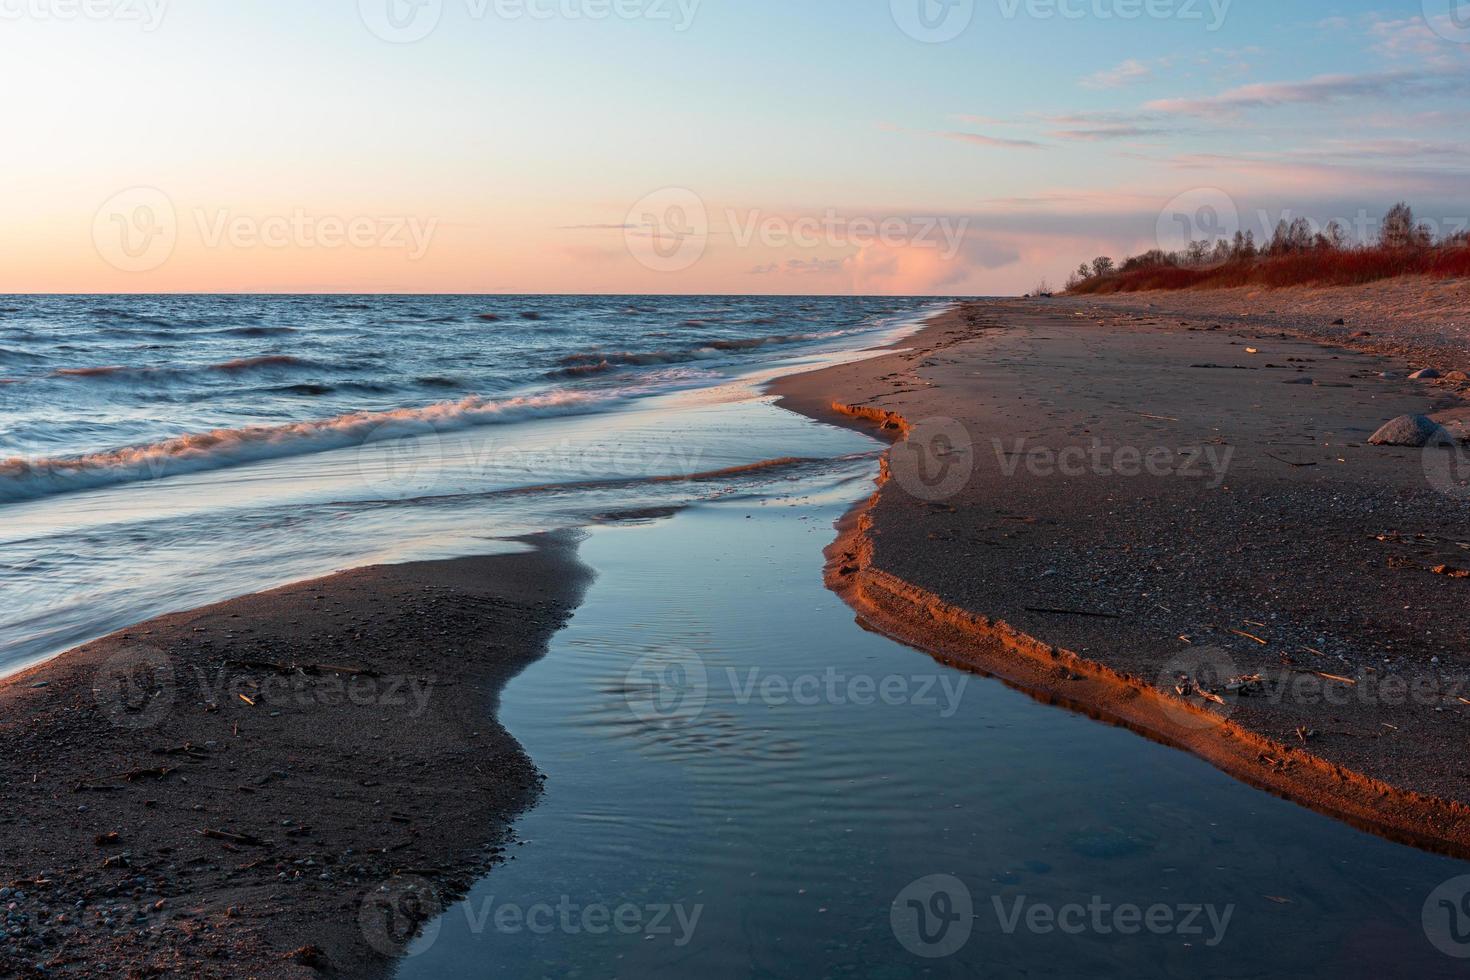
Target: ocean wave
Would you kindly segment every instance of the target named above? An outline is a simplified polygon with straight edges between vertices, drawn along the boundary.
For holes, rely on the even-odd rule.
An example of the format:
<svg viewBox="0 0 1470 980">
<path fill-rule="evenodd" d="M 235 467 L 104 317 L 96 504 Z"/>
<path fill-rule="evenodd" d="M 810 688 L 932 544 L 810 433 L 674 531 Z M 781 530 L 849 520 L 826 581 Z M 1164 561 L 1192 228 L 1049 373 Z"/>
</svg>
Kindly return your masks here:
<svg viewBox="0 0 1470 980">
<path fill-rule="evenodd" d="M 81 378 L 108 377 L 121 374 L 138 373 L 146 371 L 151 369 L 138 369 L 121 366 L 106 366 L 102 367 L 76 368 L 59 369 L 53 373 L 53 377 L 74 377 Z"/>
<path fill-rule="evenodd" d="M 217 335 L 251 338 L 261 338 L 285 335 L 297 333 L 297 328 L 284 326 L 243 326 L 223 329 L 211 332 Z"/>
<path fill-rule="evenodd" d="M 736 339 L 717 339 L 706 342 L 703 347 L 708 349 L 725 352 L 736 352 L 756 349 L 771 345 L 780 345 L 805 342 L 836 336 L 838 331 L 826 334 L 816 333 L 773 335 L 763 337 Z"/>
<path fill-rule="evenodd" d="M 193 367 L 131 366 L 117 365 L 59 369 L 51 373 L 53 377 L 70 378 L 102 378 L 168 376 L 183 376 L 199 372 L 234 374 L 252 370 L 275 369 L 316 369 L 322 367 L 317 363 L 288 355 L 264 355 Z"/>
<path fill-rule="evenodd" d="M 0 460 L 0 503 L 10 503 L 112 485 L 220 469 L 263 460 L 310 454 L 390 439 L 457 431 L 483 425 L 514 422 L 530 418 L 589 413 L 618 399 L 561 391 L 495 400 L 476 396 L 422 407 L 347 414 L 324 420 L 276 425 L 261 425 L 189 434 L 158 442 L 74 457 Z"/>
<path fill-rule="evenodd" d="M 690 348 L 639 352 L 607 352 L 596 350 L 579 352 L 564 356 L 557 361 L 559 367 L 546 375 L 551 378 L 574 378 L 606 373 L 622 367 L 631 367 L 680 364 L 704 359 L 722 354 L 746 352 L 768 346 L 807 342 L 842 335 L 842 330 L 825 333 L 784 334 L 760 337 L 731 339 L 715 338 L 697 341 Z"/>
<path fill-rule="evenodd" d="M 559 368 L 547 373 L 548 378 L 571 378 L 608 372 L 624 366 L 648 366 L 686 363 L 697 359 L 700 355 L 693 351 L 678 351 L 661 350 L 645 352 L 613 352 L 591 351 L 574 353 L 558 359 Z"/>
<path fill-rule="evenodd" d="M 229 373 L 261 368 L 303 368 L 316 366 L 312 362 L 288 355 L 267 355 L 249 358 L 242 358 L 208 366 L 204 369 Z"/>
<path fill-rule="evenodd" d="M 159 326 L 170 326 L 174 325 L 172 321 L 161 319 L 157 317 L 109 307 L 98 307 L 87 311 L 90 316 L 103 317 L 130 322 L 134 322 Z"/>
<path fill-rule="evenodd" d="M 338 390 L 336 386 L 325 384 L 302 383 L 298 384 L 286 385 L 269 388 L 263 390 L 272 393 L 318 397 L 334 393 Z"/>
</svg>

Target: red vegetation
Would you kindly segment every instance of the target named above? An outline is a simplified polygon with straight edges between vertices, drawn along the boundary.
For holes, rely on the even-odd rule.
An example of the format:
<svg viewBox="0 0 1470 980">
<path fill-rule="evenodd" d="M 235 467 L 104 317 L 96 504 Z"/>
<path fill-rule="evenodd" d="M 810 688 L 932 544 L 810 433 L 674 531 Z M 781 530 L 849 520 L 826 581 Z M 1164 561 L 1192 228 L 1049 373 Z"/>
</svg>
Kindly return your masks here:
<svg viewBox="0 0 1470 980">
<path fill-rule="evenodd" d="M 1095 276 L 1075 284 L 1069 291 L 1074 294 L 1105 294 L 1160 290 L 1205 289 L 1256 286 L 1272 288 L 1304 285 L 1349 286 L 1403 276 L 1421 275 L 1439 278 L 1470 277 L 1470 244 L 1449 247 L 1400 249 L 1380 247 L 1348 249 L 1321 249 L 1274 256 L 1232 259 L 1214 266 L 1193 267 L 1171 264 L 1146 265 L 1107 275 Z"/>
</svg>

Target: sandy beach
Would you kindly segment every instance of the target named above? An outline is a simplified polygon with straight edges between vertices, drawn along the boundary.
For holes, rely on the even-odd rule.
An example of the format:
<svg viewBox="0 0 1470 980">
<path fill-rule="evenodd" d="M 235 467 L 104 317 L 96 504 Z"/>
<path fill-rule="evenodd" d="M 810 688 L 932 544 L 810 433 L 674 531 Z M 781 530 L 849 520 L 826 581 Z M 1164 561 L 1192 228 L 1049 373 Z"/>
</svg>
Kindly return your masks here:
<svg viewBox="0 0 1470 980">
<path fill-rule="evenodd" d="M 1194 752 L 1244 781 L 1396 839 L 1459 854 L 1470 853 L 1470 777 L 1461 752 L 1470 727 L 1469 652 L 1451 610 L 1465 602 L 1470 535 L 1462 449 L 1371 446 L 1367 439 L 1389 418 L 1437 411 L 1444 422 L 1463 415 L 1461 384 L 1405 381 L 1411 362 L 1332 346 L 1261 325 L 1223 325 L 1213 316 L 1152 315 L 1134 296 L 1134 310 L 1110 310 L 1090 301 L 964 303 L 885 357 L 782 380 L 774 388 L 784 406 L 818 418 L 877 429 L 895 441 L 875 496 L 851 514 L 829 553 L 827 578 L 868 625 L 945 659 L 1001 678 L 1034 695 Z"/>
<path fill-rule="evenodd" d="M 384 976 L 422 921 L 508 854 L 508 822 L 540 793 L 536 767 L 494 717 L 500 687 L 537 657 L 577 604 L 589 573 L 576 563 L 572 538 L 540 535 L 524 553 L 356 570 L 147 622 L 79 648 L 0 683 L 0 782 L 7 800 L 0 839 L 0 974 L 48 976 Z"/>
<path fill-rule="evenodd" d="M 997 677 L 1035 698 L 1194 753 L 1242 781 L 1394 840 L 1458 856 L 1470 855 L 1470 776 L 1459 751 L 1470 728 L 1470 663 L 1452 611 L 1470 587 L 1470 499 L 1453 449 L 1370 446 L 1367 438 L 1388 418 L 1425 411 L 1450 424 L 1465 410 L 1459 381 L 1408 381 L 1404 358 L 1332 346 L 1296 332 L 1072 301 L 960 303 L 888 351 L 774 382 L 782 408 L 891 439 L 876 494 L 848 514 L 827 552 L 825 579 L 867 626 L 955 666 Z M 1 683 L 0 778 L 9 793 L 0 871 L 7 906 L 0 956 L 7 972 L 45 975 L 387 976 L 418 931 L 511 853 L 510 825 L 542 792 L 537 764 L 496 720 L 499 692 L 568 621 L 590 579 L 566 534 L 531 537 L 527 553 L 363 568 L 152 620 L 78 648 Z M 602 515 L 602 520 L 670 517 L 669 507 Z M 810 524 L 812 556 L 831 532 Z M 751 472 L 745 466 L 712 472 L 723 482 Z M 599 705 L 618 691 L 598 681 Z"/>
<path fill-rule="evenodd" d="M 1174 316 L 1218 324 L 1271 329 L 1377 354 L 1419 367 L 1435 367 L 1445 372 L 1470 370 L 1470 283 L 1462 279 L 1438 279 L 1410 276 L 1357 286 L 1329 288 L 1305 286 L 1266 289 L 1246 288 L 1159 291 L 1056 299 L 1057 303 L 1072 304 L 1084 312 L 1131 313 L 1147 317 Z"/>
</svg>

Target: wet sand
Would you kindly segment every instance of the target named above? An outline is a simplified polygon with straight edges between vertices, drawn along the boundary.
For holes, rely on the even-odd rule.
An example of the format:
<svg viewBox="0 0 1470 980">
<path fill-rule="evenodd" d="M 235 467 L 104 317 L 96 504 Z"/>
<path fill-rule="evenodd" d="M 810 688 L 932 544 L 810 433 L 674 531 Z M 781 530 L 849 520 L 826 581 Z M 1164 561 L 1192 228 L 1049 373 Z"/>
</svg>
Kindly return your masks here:
<svg viewBox="0 0 1470 980">
<path fill-rule="evenodd" d="M 1079 710 L 1191 751 L 1250 783 L 1401 841 L 1470 855 L 1470 768 L 1462 758 L 1470 724 L 1470 652 L 1457 611 L 1470 597 L 1470 581 L 1434 570 L 1470 567 L 1470 496 L 1464 452 L 1369 446 L 1368 435 L 1398 414 L 1465 408 L 1454 389 L 1380 377 L 1407 365 L 1270 330 L 1092 309 L 1085 316 L 1069 303 L 998 301 L 962 305 L 884 357 L 782 380 L 772 387 L 784 406 L 817 418 L 878 430 L 894 439 L 876 495 L 850 515 L 829 553 L 827 577 L 865 624 L 951 661 L 1003 678 L 1041 699 Z"/>
<path fill-rule="evenodd" d="M 509 821 L 537 798 L 540 778 L 530 759 L 494 718 L 498 694 L 505 682 L 542 654 L 550 637 L 566 623 L 589 578 L 566 536 L 539 536 L 528 553 L 361 569 L 158 619 L 93 642 L 0 683 L 0 887 L 0 974 L 115 976 L 185 975 L 206 977 L 385 976 L 421 921 L 507 855 Z"/>
</svg>

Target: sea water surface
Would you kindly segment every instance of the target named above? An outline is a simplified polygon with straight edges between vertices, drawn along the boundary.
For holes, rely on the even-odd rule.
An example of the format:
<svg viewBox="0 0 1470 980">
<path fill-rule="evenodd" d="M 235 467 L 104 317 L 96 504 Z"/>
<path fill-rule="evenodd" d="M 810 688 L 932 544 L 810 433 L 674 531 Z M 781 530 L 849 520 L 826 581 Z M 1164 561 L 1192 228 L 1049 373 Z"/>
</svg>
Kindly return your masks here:
<svg viewBox="0 0 1470 980">
<path fill-rule="evenodd" d="M 66 296 L 0 298 L 0 670 L 10 671 L 144 618 L 365 563 L 429 558 L 509 547 L 502 540 L 517 533 L 585 523 L 601 511 L 722 492 L 718 483 L 660 484 L 648 478 L 686 476 L 798 455 L 818 426 L 773 412 L 751 418 L 747 429 L 717 420 L 719 401 L 750 396 L 725 390 L 733 379 L 845 355 L 900 334 L 933 300 L 851 298 L 415 296 Z M 871 453 L 871 446 L 854 437 L 848 449 Z"/>
<path fill-rule="evenodd" d="M 503 693 L 501 718 L 549 778 L 544 799 L 518 821 L 516 855 L 432 921 L 398 970 L 403 978 L 568 976 L 771 977 L 850 976 L 1461 976 L 1470 865 L 1396 845 L 1247 787 L 1194 758 L 1030 699 L 1000 683 L 951 669 L 860 627 L 820 578 L 834 520 L 871 490 L 881 444 L 783 411 L 759 393 L 759 379 L 848 357 L 900 335 L 935 304 L 920 300 L 660 298 L 65 297 L 0 299 L 0 671 L 141 619 L 352 565 L 505 550 L 517 534 L 554 527 L 590 527 L 580 553 L 599 575 L 566 632 Z"/>
</svg>

